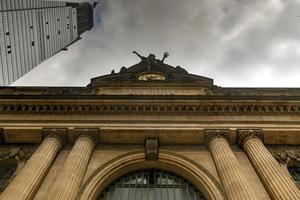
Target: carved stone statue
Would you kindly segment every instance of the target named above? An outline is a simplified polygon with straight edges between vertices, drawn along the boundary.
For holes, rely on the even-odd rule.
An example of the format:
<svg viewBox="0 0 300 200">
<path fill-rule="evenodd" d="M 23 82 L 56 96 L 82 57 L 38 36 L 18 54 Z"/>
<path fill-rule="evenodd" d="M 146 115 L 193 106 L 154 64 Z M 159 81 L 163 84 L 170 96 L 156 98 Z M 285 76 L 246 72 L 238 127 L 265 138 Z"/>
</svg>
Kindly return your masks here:
<svg viewBox="0 0 300 200">
<path fill-rule="evenodd" d="M 164 52 L 163 57 L 161 61 L 161 62 L 165 62 L 164 61 L 169 55 L 169 53 L 168 52 Z"/>
<path fill-rule="evenodd" d="M 141 62 L 146 64 L 147 66 L 147 70 L 150 71 L 151 71 L 151 65 L 155 64 L 159 64 L 157 63 L 161 62 L 163 63 L 165 59 L 169 56 L 169 53 L 168 52 L 164 52 L 164 54 L 162 60 L 159 60 L 155 58 L 157 57 L 153 54 L 149 54 L 148 57 L 145 57 L 141 55 L 135 51 L 132 52 L 137 55 L 141 60 Z"/>
</svg>

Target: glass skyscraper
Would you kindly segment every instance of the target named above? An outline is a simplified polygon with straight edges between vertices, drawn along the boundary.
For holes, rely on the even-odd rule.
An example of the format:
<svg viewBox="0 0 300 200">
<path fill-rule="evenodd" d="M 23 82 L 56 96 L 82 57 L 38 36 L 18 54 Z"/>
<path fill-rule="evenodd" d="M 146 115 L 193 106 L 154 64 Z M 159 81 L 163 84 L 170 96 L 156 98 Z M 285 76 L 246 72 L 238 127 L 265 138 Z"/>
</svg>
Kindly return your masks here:
<svg viewBox="0 0 300 200">
<path fill-rule="evenodd" d="M 31 0 L 0 0 L 0 86 L 5 86 L 9 85 L 22 76 L 47 59 L 76 41 L 80 38 L 80 34 L 92 28 L 93 24 L 93 7 L 88 3 L 74 3 L 55 1 Z"/>
</svg>

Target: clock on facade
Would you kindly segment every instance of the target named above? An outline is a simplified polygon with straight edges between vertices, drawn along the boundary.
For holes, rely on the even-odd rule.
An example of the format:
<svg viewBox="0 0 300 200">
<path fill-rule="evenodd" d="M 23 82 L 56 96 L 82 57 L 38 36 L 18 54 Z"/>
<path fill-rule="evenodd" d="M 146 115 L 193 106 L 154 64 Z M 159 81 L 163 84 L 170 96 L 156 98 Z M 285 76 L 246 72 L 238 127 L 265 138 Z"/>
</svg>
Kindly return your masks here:
<svg viewBox="0 0 300 200">
<path fill-rule="evenodd" d="M 138 80 L 141 81 L 165 81 L 166 79 L 166 78 L 163 74 L 154 72 L 150 72 L 148 73 L 144 73 L 138 76 Z"/>
</svg>

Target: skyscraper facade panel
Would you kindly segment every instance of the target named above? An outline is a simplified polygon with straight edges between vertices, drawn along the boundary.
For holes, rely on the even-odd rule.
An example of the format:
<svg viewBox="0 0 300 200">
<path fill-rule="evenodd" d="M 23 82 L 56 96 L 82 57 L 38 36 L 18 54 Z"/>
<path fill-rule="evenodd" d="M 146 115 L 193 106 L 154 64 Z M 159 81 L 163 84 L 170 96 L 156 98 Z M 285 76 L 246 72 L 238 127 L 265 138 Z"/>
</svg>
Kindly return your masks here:
<svg viewBox="0 0 300 200">
<path fill-rule="evenodd" d="M 79 39 L 80 34 L 92 28 L 93 22 L 93 13 L 92 6 L 87 3 L 69 3 L 53 1 L 29 0 L 0 0 L 0 65 L 0 85 L 9 85 L 22 76 L 47 59 L 60 51 Z M 78 20 L 81 24 L 78 27 Z M 80 27 L 80 33 L 78 29 Z"/>
<path fill-rule="evenodd" d="M 61 7 L 66 6 L 66 2 L 54 1 L 33 0 L 32 0 L 1 0 L 0 3 L 0 11 L 9 10 L 14 10 L 27 9 L 42 8 L 57 7 Z"/>
</svg>

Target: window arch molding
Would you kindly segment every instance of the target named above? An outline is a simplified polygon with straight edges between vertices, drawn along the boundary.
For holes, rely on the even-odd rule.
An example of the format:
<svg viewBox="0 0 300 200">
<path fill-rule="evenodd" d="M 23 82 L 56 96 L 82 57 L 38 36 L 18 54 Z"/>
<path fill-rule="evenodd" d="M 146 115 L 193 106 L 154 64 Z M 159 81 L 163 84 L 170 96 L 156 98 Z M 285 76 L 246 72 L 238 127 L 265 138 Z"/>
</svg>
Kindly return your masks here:
<svg viewBox="0 0 300 200">
<path fill-rule="evenodd" d="M 190 182 L 199 190 L 204 194 L 207 199 L 214 200 L 223 200 L 227 199 L 223 190 L 221 186 L 211 174 L 204 168 L 193 161 L 179 154 L 169 151 L 161 150 L 160 152 L 158 161 L 146 161 L 144 151 L 140 150 L 141 151 L 135 151 L 124 154 L 117 157 L 108 162 L 103 166 L 99 168 L 92 174 L 89 177 L 83 185 L 79 193 L 79 198 L 77 199 L 83 200 L 87 199 L 96 200 L 99 194 L 111 183 L 123 175 L 137 170 L 150 168 L 154 168 L 169 171 L 174 173 L 179 174 Z"/>
</svg>

